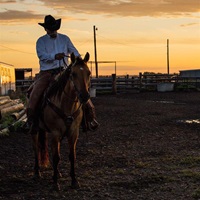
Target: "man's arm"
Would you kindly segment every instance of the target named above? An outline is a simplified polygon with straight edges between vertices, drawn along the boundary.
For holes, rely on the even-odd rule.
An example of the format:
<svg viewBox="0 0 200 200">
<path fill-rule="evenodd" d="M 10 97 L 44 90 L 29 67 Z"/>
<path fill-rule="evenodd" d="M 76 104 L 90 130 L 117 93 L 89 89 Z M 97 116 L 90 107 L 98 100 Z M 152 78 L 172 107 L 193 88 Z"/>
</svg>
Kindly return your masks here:
<svg viewBox="0 0 200 200">
<path fill-rule="evenodd" d="M 73 44 L 71 40 L 68 38 L 68 44 L 67 45 L 68 49 L 68 53 L 71 53 L 69 54 L 73 53 L 75 53 L 73 54 L 77 57 L 80 57 L 80 54 Z"/>
<path fill-rule="evenodd" d="M 51 62 L 55 60 L 55 55 L 54 53 L 48 54 L 46 52 L 44 42 L 42 40 L 38 40 L 36 44 L 36 47 L 37 55 L 40 61 L 49 62 Z"/>
</svg>

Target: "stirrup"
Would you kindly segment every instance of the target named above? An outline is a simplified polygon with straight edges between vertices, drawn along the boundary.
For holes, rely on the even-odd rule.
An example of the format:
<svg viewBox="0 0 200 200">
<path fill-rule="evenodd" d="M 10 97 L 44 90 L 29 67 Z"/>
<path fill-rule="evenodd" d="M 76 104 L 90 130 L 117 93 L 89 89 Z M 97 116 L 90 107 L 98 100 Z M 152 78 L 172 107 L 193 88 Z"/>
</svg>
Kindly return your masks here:
<svg viewBox="0 0 200 200">
<path fill-rule="evenodd" d="M 27 122 L 22 126 L 22 128 L 24 133 L 27 134 L 37 134 L 37 133 L 39 129 L 39 127 L 33 123 Z"/>
<path fill-rule="evenodd" d="M 26 134 L 28 134 L 31 128 L 31 122 L 30 124 L 27 120 L 22 126 L 22 131 Z"/>
</svg>

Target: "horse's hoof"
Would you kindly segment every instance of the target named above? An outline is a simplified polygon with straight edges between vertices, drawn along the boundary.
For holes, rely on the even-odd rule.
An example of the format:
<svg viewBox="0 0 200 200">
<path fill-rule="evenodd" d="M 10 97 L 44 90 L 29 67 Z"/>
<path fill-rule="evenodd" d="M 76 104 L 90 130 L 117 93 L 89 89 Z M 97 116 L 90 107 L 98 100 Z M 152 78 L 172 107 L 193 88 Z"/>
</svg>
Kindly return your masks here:
<svg viewBox="0 0 200 200">
<path fill-rule="evenodd" d="M 80 185 L 78 181 L 76 180 L 74 181 L 72 181 L 71 186 L 72 189 L 80 189 Z"/>
</svg>

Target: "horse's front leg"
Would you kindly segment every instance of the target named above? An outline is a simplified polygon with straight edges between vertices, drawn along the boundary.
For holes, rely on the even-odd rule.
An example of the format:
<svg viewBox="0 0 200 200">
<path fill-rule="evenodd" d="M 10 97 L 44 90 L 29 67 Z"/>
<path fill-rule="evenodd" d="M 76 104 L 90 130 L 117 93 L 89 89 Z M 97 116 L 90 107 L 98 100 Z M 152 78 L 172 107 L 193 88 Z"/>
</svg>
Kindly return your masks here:
<svg viewBox="0 0 200 200">
<path fill-rule="evenodd" d="M 33 134 L 31 135 L 32 137 L 32 142 L 34 153 L 35 159 L 34 172 L 34 176 L 35 178 L 39 178 L 41 176 L 40 172 L 39 161 L 39 154 L 38 139 L 38 134 Z"/>
<path fill-rule="evenodd" d="M 71 166 L 70 171 L 70 175 L 72 180 L 71 182 L 71 186 L 73 189 L 77 189 L 80 188 L 79 182 L 77 181 L 75 171 L 75 167 L 76 153 L 76 149 L 77 137 L 73 138 L 72 138 L 68 140 L 70 149 L 69 158 Z"/>
<path fill-rule="evenodd" d="M 60 186 L 58 182 L 58 177 L 61 176 L 58 170 L 58 166 L 60 159 L 60 140 L 59 142 L 58 138 L 54 139 L 52 141 L 52 145 L 51 149 L 52 148 L 53 164 L 53 171 L 54 169 L 53 175 L 54 189 L 59 191 L 60 190 Z"/>
</svg>

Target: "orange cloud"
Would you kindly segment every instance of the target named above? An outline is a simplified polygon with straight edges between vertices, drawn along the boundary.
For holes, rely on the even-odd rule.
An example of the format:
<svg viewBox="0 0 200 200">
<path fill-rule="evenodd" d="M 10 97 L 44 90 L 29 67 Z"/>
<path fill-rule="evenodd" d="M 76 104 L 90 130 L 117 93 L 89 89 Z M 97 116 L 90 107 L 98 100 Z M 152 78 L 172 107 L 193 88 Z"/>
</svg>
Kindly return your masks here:
<svg viewBox="0 0 200 200">
<path fill-rule="evenodd" d="M 102 15 L 110 17 L 115 15 L 122 16 L 142 17 L 145 16 L 155 17 L 170 16 L 180 16 L 187 15 L 187 17 L 191 16 L 195 13 L 199 12 L 200 4 L 199 0 L 163 0 L 83 0 L 75 0 L 66 2 L 65 0 L 56 1 L 54 0 L 41 0 L 37 2 L 39 6 L 45 6 L 55 10 L 62 15 L 62 12 L 71 12 L 76 14 L 78 12 L 79 14 L 83 13 L 85 14 Z M 0 21 L 15 21 L 35 19 L 43 19 L 44 13 L 38 15 L 39 10 L 31 10 L 31 5 L 37 5 L 36 3 L 25 1 L 16 2 L 16 0 L 2 0 L 0 3 L 1 7 L 0 16 Z M 21 2 L 25 2 L 29 9 L 21 11 L 20 9 L 14 10 L 17 8 L 16 4 Z M 12 4 L 15 9 L 5 9 L 6 5 L 10 5 Z"/>
<path fill-rule="evenodd" d="M 182 27 L 195 26 L 200 24 L 198 23 L 189 23 L 187 24 L 183 24 L 179 25 Z"/>
<path fill-rule="evenodd" d="M 65 10 L 76 12 L 80 12 L 88 14 L 99 14 L 110 15 L 131 16 L 135 17 L 142 16 L 176 16 L 185 14 L 189 15 L 194 12 L 198 12 L 200 4 L 199 0 L 192 0 L 188 1 L 184 0 L 175 0 L 177 1 L 171 0 L 83 0 L 85 1 L 79 0 L 74 0 L 69 2 L 63 1 L 56 2 L 56 6 L 58 6 L 58 4 Z M 51 7 L 55 5 L 55 0 L 41 0 L 47 6 L 51 6 Z"/>
</svg>

